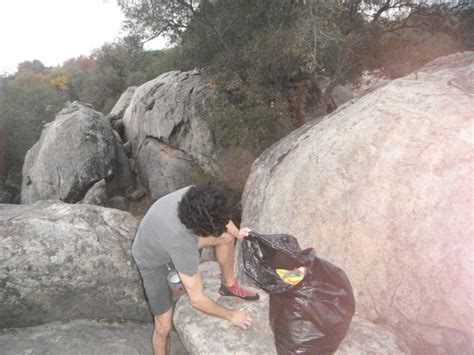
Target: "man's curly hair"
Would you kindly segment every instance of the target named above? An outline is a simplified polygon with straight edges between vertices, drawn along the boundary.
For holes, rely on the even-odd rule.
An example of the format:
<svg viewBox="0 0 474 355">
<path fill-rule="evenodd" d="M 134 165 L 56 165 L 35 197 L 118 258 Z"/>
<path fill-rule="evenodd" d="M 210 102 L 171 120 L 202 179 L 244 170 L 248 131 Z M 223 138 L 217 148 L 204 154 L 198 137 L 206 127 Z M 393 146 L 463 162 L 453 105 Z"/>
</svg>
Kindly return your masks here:
<svg viewBox="0 0 474 355">
<path fill-rule="evenodd" d="M 231 218 L 231 209 L 230 209 L 227 196 L 223 189 L 216 185 L 211 183 L 203 183 L 191 187 L 184 195 L 178 205 L 178 216 L 181 222 L 189 229 L 199 236 L 205 237 L 210 236 L 219 236 L 227 230 L 226 226 Z"/>
</svg>

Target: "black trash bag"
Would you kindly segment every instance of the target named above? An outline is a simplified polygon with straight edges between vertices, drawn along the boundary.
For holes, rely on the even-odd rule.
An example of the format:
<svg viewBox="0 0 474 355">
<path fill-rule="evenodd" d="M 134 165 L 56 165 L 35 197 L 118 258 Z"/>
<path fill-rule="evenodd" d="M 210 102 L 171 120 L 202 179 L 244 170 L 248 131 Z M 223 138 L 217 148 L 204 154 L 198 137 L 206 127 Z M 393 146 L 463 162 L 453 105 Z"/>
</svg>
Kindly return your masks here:
<svg viewBox="0 0 474 355">
<path fill-rule="evenodd" d="M 336 351 L 348 331 L 355 309 L 355 300 L 350 282 L 343 270 L 328 262 L 317 257 L 312 248 L 301 250 L 296 238 L 290 235 L 281 234 L 271 235 L 261 235 L 251 231 L 249 235 L 243 242 L 243 250 L 244 270 L 247 276 L 256 282 L 259 286 L 270 294 L 270 324 L 274 334 L 276 347 L 278 354 L 330 354 Z M 291 270 L 302 266 L 306 268 L 305 277 L 296 285 L 290 285 L 283 281 L 274 269 L 280 268 Z"/>
</svg>

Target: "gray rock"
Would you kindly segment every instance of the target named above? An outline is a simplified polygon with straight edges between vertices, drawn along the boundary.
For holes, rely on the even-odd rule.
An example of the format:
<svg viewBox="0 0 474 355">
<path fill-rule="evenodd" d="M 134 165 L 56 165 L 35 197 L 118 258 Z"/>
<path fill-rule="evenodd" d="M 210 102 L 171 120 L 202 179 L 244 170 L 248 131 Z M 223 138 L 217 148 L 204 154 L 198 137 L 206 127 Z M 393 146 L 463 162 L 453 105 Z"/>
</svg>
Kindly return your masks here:
<svg viewBox="0 0 474 355">
<path fill-rule="evenodd" d="M 122 136 L 124 131 L 123 119 L 119 119 L 112 122 L 112 128 L 119 133 L 120 136 Z"/>
<path fill-rule="evenodd" d="M 351 100 L 356 97 L 352 91 L 345 87 L 341 85 L 337 85 L 334 89 L 332 94 L 332 98 L 336 106 L 337 107 L 338 107 Z"/>
<path fill-rule="evenodd" d="M 81 355 L 85 354 L 92 355 L 152 355 L 151 340 L 154 325 L 150 323 L 124 322 L 111 322 L 87 320 L 78 320 L 67 323 L 61 323 L 57 322 L 39 326 L 15 329 L 0 330 L 0 340 L 3 355 L 33 354 L 64 355 Z M 182 345 L 176 332 L 171 331 L 171 348 L 170 355 L 187 355 L 186 351 Z"/>
<path fill-rule="evenodd" d="M 135 177 L 132 171 L 127 154 L 122 143 L 121 138 L 118 133 L 114 130 L 114 135 L 115 139 L 114 143 L 115 153 L 115 158 L 113 162 L 113 177 L 108 181 L 107 186 L 107 192 L 108 196 L 113 196 L 118 194 L 122 194 L 125 190 L 133 186 L 135 181 Z"/>
<path fill-rule="evenodd" d="M 130 253 L 131 245 L 138 223 L 129 213 L 91 205 L 76 204 L 72 205 L 56 201 L 41 201 L 31 205 L 0 205 L 0 328 L 11 327 L 23 327 L 55 321 L 62 321 L 83 318 L 109 318 L 148 321 L 150 316 L 141 285 L 141 280 Z"/>
<path fill-rule="evenodd" d="M 127 211 L 129 206 L 128 202 L 126 198 L 122 196 L 114 196 L 107 201 L 107 207 L 116 209 L 124 211 Z"/>
<path fill-rule="evenodd" d="M 127 196 L 128 199 L 132 201 L 137 201 L 145 197 L 146 193 L 145 189 L 139 186 L 135 189 L 136 190 L 131 191 Z"/>
<path fill-rule="evenodd" d="M 114 129 L 113 130 L 114 138 L 115 138 L 117 143 L 119 143 L 123 145 L 123 142 L 121 137 L 118 131 Z"/>
<path fill-rule="evenodd" d="M 96 183 L 89 189 L 81 203 L 85 204 L 89 204 L 101 206 L 105 206 L 107 198 L 106 191 L 106 183 L 104 179 L 102 179 Z"/>
<path fill-rule="evenodd" d="M 158 199 L 168 193 L 189 185 L 193 183 L 192 172 L 195 165 L 193 161 L 187 154 L 180 150 L 174 148 L 155 139 L 148 138 L 144 142 L 138 155 L 137 165 L 138 171 L 138 176 L 141 183 L 146 189 L 152 199 Z"/>
<path fill-rule="evenodd" d="M 385 78 L 379 70 L 373 71 L 365 71 L 361 76 L 361 77 L 357 83 L 351 84 L 348 85 L 351 91 L 358 97 L 364 96 L 368 93 L 384 86 L 391 81 Z"/>
<path fill-rule="evenodd" d="M 176 306 L 174 316 L 174 323 L 185 348 L 192 354 L 231 354 L 235 353 L 244 354 L 276 354 L 273 335 L 269 323 L 269 296 L 263 291 L 259 291 L 261 299 L 254 302 L 247 302 L 234 297 L 223 297 L 218 294 L 220 279 L 219 268 L 217 262 L 208 262 L 200 265 L 200 272 L 203 277 L 205 293 L 220 304 L 233 309 L 242 309 L 248 312 L 253 318 L 252 326 L 246 331 L 241 330 L 228 321 L 206 315 L 192 307 L 187 296 L 181 297 Z M 408 348 L 392 334 L 384 329 L 358 317 L 355 317 L 347 336 L 336 353 L 341 355 L 358 354 L 409 354 Z"/>
<path fill-rule="evenodd" d="M 151 196 L 161 196 L 172 191 L 176 187 L 181 188 L 183 181 L 189 182 L 193 180 L 190 167 L 190 162 L 199 165 L 205 172 L 212 173 L 218 169 L 216 161 L 217 148 L 214 144 L 212 136 L 202 117 L 207 100 L 211 95 L 207 80 L 197 71 L 191 72 L 171 72 L 163 74 L 137 88 L 125 113 L 123 118 L 126 140 L 131 142 L 132 156 L 136 163 L 139 177 Z M 154 176 L 157 171 L 156 164 L 161 166 L 166 165 L 168 170 L 158 178 Z M 176 160 L 171 164 L 170 151 Z M 150 146 L 149 141 L 155 142 Z"/>
<path fill-rule="evenodd" d="M 193 354 L 228 354 L 232 353 L 263 354 L 269 354 L 268 350 L 274 348 L 273 336 L 268 324 L 268 296 L 260 291 L 261 299 L 254 302 L 247 302 L 234 297 L 224 297 L 217 294 L 220 286 L 220 271 L 217 263 L 212 261 L 201 264 L 199 269 L 203 279 L 205 293 L 212 299 L 229 308 L 247 310 L 253 317 L 253 324 L 251 329 L 243 332 L 229 321 L 206 315 L 192 307 L 187 296 L 182 296 L 176 304 L 173 318 L 175 327 L 186 349 Z"/>
<path fill-rule="evenodd" d="M 130 87 L 126 89 L 126 90 L 121 96 L 115 105 L 112 109 L 110 113 L 112 115 L 114 115 L 119 119 L 123 118 L 123 116 L 126 110 L 130 104 L 134 93 L 137 88 L 135 87 Z"/>
<path fill-rule="evenodd" d="M 363 317 L 386 324 L 408 344 L 413 352 L 435 354 L 472 353 L 474 337 L 472 302 L 474 295 L 474 269 L 472 207 L 474 202 L 472 114 L 472 77 L 474 70 L 474 52 L 466 52 L 436 60 L 417 73 L 394 81 L 354 102 L 344 105 L 318 123 L 311 122 L 289 135 L 262 154 L 254 164 L 243 195 L 243 224 L 263 233 L 290 233 L 298 238 L 302 248 L 314 247 L 322 257 L 343 268 L 350 278 L 356 295 L 358 312 Z"/>
<path fill-rule="evenodd" d="M 10 169 L 7 174 L 6 179 L 4 183 L 4 188 L 6 191 L 14 193 L 15 195 L 20 194 L 21 190 L 22 182 L 22 176 L 21 171 L 18 171 L 18 169 Z M 19 202 L 14 202 L 17 203 L 21 203 Z"/>
<path fill-rule="evenodd" d="M 112 176 L 114 172 L 114 163 L 115 157 L 113 132 L 109 124 L 99 112 L 93 110 L 87 105 L 78 102 L 74 102 L 57 114 L 55 120 L 46 126 L 41 135 L 40 139 L 27 153 L 23 167 L 23 181 L 21 195 L 22 204 L 32 203 L 39 200 L 56 199 L 72 203 L 80 201 L 91 186 L 100 180 Z"/>
<path fill-rule="evenodd" d="M 131 157 L 131 145 L 129 141 L 128 141 L 123 144 L 123 148 L 128 159 L 129 158 Z"/>
<path fill-rule="evenodd" d="M 331 98 L 334 104 L 338 107 L 349 101 L 355 97 L 354 93 L 349 89 L 341 85 L 336 85 L 333 90 L 331 96 Z M 323 93 L 325 92 L 330 82 L 330 80 L 326 78 L 324 78 L 318 82 L 318 84 L 320 88 Z"/>
<path fill-rule="evenodd" d="M 0 203 L 10 203 L 13 201 L 14 197 L 14 193 L 6 191 L 0 191 Z"/>
<path fill-rule="evenodd" d="M 124 129 L 122 118 L 115 114 L 109 114 L 104 117 L 109 121 L 109 122 L 114 130 L 115 131 L 119 134 L 120 138 L 122 136 Z"/>
</svg>

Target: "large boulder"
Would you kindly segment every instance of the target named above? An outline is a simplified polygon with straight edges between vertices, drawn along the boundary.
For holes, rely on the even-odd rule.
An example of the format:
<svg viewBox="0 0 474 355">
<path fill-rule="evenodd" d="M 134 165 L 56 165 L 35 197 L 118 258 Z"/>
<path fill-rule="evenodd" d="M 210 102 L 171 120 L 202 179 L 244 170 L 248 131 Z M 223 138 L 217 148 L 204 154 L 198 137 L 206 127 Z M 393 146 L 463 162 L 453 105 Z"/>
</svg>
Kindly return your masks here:
<svg viewBox="0 0 474 355">
<path fill-rule="evenodd" d="M 81 318 L 109 318 L 147 321 L 151 319 L 144 297 L 139 274 L 132 260 L 130 249 L 137 226 L 137 221 L 128 213 L 112 209 L 89 205 L 79 204 L 72 205 L 56 201 L 41 201 L 30 205 L 0 205 L 0 328 L 13 327 L 22 327 L 56 321 L 63 321 Z"/>
<path fill-rule="evenodd" d="M 39 200 L 56 199 L 72 203 L 82 200 L 88 190 L 97 182 L 103 179 L 110 180 L 119 173 L 120 182 L 126 174 L 126 169 L 119 168 L 117 161 L 117 146 L 112 129 L 108 121 L 104 119 L 103 115 L 85 104 L 74 102 L 57 114 L 54 121 L 46 125 L 39 140 L 27 153 L 23 167 L 23 180 L 21 196 L 22 204 L 32 203 Z M 122 186 L 129 183 L 129 180 L 117 184 Z"/>
<path fill-rule="evenodd" d="M 207 81 L 199 71 L 190 72 L 168 72 L 136 88 L 130 103 L 124 114 L 125 139 L 130 141 L 132 150 L 132 158 L 135 162 L 135 169 L 142 184 L 153 198 L 157 198 L 177 188 L 185 186 L 193 180 L 193 172 L 196 166 L 209 173 L 214 172 L 217 168 L 216 148 L 210 131 L 202 118 L 204 111 L 205 105 L 211 94 Z"/>
<path fill-rule="evenodd" d="M 297 237 L 302 247 L 315 247 L 320 255 L 343 268 L 349 276 L 356 294 L 358 313 L 369 319 L 387 325 L 404 339 L 415 353 L 446 354 L 473 354 L 474 327 L 474 283 L 474 239 L 473 118 L 473 94 L 474 52 L 464 52 L 436 60 L 416 73 L 394 81 L 354 102 L 344 105 L 318 123 L 309 123 L 264 152 L 254 164 L 243 195 L 243 224 L 263 233 L 290 233 Z"/>
<path fill-rule="evenodd" d="M 245 310 L 252 315 L 253 321 L 252 326 L 244 331 L 238 328 L 228 321 L 206 315 L 192 307 L 187 296 L 183 296 L 176 305 L 174 315 L 174 323 L 185 348 L 192 354 L 277 354 L 272 331 L 269 322 L 269 295 L 260 290 L 261 300 L 250 302 L 233 297 L 224 297 L 217 294 L 220 286 L 220 269 L 217 263 L 212 261 L 200 265 L 200 272 L 203 277 L 204 287 L 206 294 L 219 303 L 229 308 Z M 347 336 L 341 344 L 336 354 L 341 355 L 366 354 L 390 354 L 397 355 L 410 353 L 406 346 L 392 334 L 378 326 L 356 316 L 353 321 Z"/>
</svg>

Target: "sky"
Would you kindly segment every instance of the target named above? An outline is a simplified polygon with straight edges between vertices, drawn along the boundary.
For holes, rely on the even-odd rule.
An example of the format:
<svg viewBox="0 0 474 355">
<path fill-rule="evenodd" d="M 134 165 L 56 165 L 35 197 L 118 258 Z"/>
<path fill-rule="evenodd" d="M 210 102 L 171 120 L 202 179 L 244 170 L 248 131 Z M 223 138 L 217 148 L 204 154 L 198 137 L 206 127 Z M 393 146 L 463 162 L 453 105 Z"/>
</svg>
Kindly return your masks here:
<svg viewBox="0 0 474 355">
<path fill-rule="evenodd" d="M 89 55 L 93 49 L 100 47 L 103 43 L 113 41 L 121 36 L 121 23 L 124 19 L 116 0 L 0 0 L 0 74 L 11 74 L 15 72 L 18 64 L 24 61 L 37 59 L 47 66 L 53 66 L 60 65 L 68 59 L 82 55 Z M 164 40 L 158 40 L 147 44 L 147 49 L 164 47 Z"/>
</svg>

